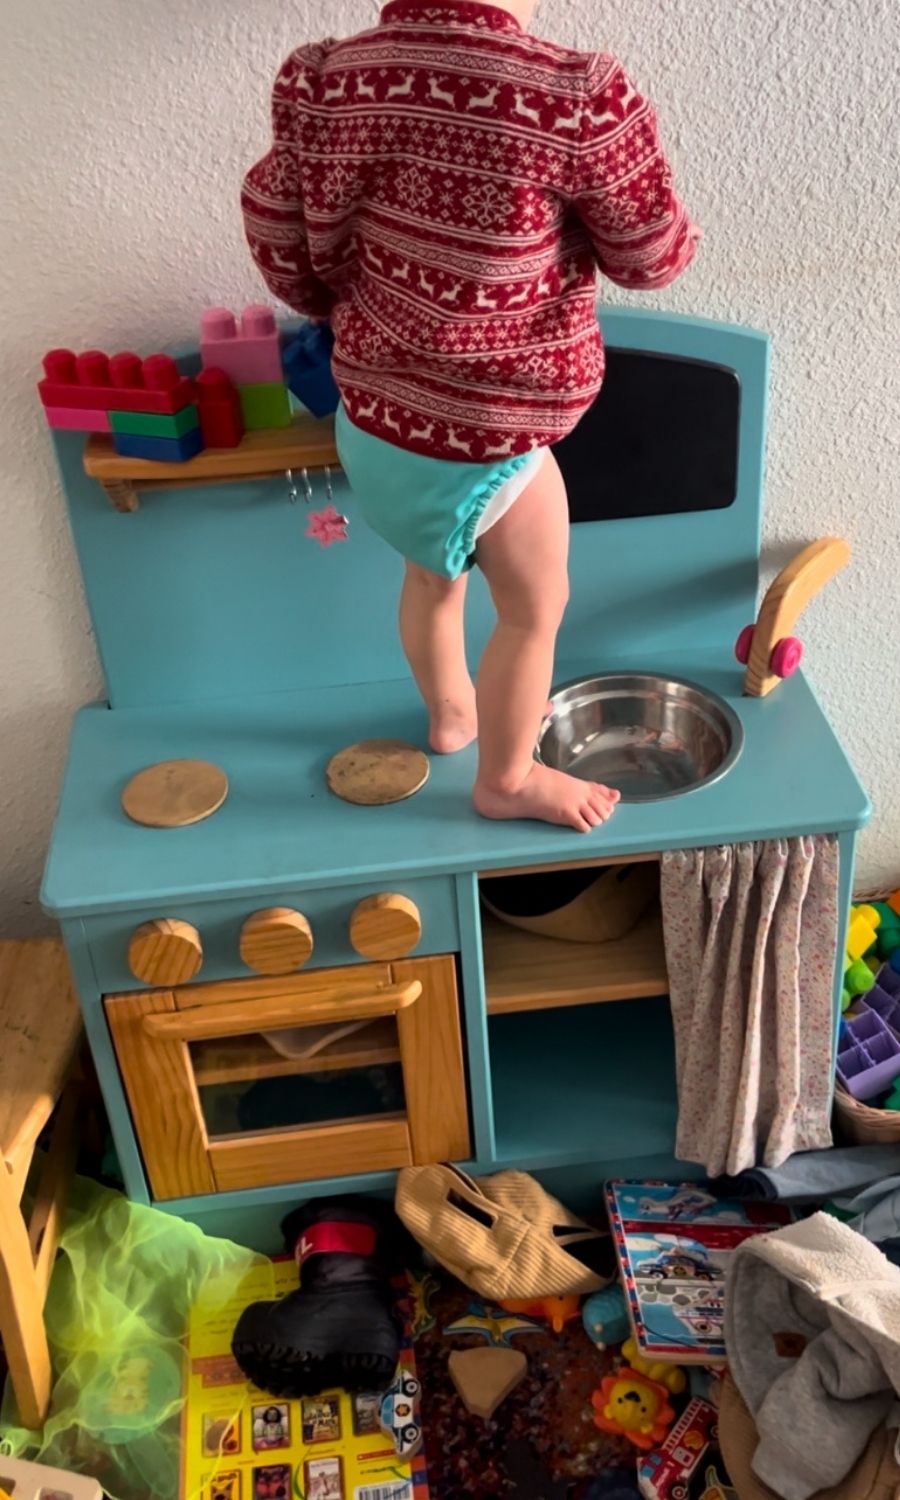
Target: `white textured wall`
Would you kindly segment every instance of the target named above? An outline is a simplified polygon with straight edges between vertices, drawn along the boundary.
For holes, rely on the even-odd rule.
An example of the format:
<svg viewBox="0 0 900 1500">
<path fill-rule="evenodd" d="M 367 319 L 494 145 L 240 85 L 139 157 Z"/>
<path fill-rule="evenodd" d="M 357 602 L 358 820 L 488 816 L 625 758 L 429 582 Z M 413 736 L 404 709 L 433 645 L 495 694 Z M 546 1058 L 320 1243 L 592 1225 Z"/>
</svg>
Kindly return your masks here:
<svg viewBox="0 0 900 1500">
<path fill-rule="evenodd" d="M 541 28 L 564 43 L 616 50 L 657 101 L 685 195 L 708 236 L 694 269 L 665 299 L 668 307 L 765 327 L 776 339 L 766 534 L 773 564 L 790 545 L 831 530 L 848 535 L 857 554 L 853 571 L 834 584 L 804 624 L 810 669 L 877 805 L 876 819 L 863 844 L 860 884 L 874 886 L 900 875 L 900 668 L 896 665 L 900 555 L 900 317 L 898 313 L 900 198 L 896 187 L 899 10 L 895 0 L 666 0 L 542 0 Z M 0 927 L 22 933 L 40 924 L 36 895 L 72 709 L 97 691 L 100 681 L 68 532 L 32 384 L 41 352 L 54 344 L 154 347 L 192 332 L 204 303 L 239 303 L 258 291 L 242 241 L 235 200 L 240 172 L 267 143 L 267 91 L 280 58 L 299 40 L 358 29 L 375 15 L 376 0 L 2 0 L 5 64 L 0 119 L 0 663 L 4 701 L 0 747 Z"/>
</svg>

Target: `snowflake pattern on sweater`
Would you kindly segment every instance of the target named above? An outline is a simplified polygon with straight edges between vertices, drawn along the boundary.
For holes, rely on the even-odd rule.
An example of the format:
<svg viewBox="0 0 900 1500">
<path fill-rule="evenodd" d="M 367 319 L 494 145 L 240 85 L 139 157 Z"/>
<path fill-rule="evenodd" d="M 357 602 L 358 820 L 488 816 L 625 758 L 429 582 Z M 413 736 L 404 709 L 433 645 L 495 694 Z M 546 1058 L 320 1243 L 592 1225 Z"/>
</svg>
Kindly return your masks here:
<svg viewBox="0 0 900 1500">
<path fill-rule="evenodd" d="M 675 193 L 652 110 L 614 58 L 564 49 L 525 33 L 510 13 L 479 0 L 390 0 L 375 28 L 355 37 L 303 46 L 287 58 L 276 79 L 273 98 L 273 145 L 244 179 L 242 206 L 250 250 L 270 290 L 298 313 L 331 318 L 335 336 L 334 372 L 351 420 L 374 435 L 429 456 L 478 462 L 513 456 L 556 441 L 573 429 L 600 389 L 605 363 L 595 312 L 597 270 L 624 288 L 656 290 L 671 283 L 693 257 L 697 234 Z"/>
</svg>

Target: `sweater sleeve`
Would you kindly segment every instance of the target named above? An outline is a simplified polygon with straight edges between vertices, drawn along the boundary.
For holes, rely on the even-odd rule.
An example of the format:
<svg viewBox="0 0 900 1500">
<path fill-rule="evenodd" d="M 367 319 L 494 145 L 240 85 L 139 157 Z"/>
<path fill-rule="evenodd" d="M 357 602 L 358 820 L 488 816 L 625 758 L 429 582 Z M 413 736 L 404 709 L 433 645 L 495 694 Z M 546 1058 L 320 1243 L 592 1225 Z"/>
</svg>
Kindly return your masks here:
<svg viewBox="0 0 900 1500">
<path fill-rule="evenodd" d="M 286 61 L 275 80 L 272 103 L 273 144 L 267 154 L 249 170 L 242 185 L 241 202 L 246 237 L 254 260 L 269 290 L 294 310 L 312 317 L 329 317 L 335 296 L 313 269 L 303 204 L 298 131 L 298 83 L 301 79 L 304 100 L 312 96 L 314 72 L 302 48 Z"/>
<path fill-rule="evenodd" d="M 609 280 L 632 290 L 656 290 L 671 284 L 692 261 L 700 233 L 692 224 L 673 187 L 672 172 L 660 145 L 654 108 L 637 91 L 620 65 L 605 57 L 597 57 L 590 75 L 575 170 L 572 204 L 593 242 L 600 269 Z"/>
</svg>

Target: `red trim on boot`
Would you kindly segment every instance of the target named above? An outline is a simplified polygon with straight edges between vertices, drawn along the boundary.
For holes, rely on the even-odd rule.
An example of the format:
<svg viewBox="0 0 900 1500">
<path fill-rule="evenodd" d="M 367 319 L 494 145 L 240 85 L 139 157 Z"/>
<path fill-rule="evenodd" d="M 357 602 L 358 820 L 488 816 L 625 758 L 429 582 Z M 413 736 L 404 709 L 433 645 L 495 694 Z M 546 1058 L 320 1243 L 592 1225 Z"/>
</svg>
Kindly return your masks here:
<svg viewBox="0 0 900 1500">
<path fill-rule="evenodd" d="M 313 1254 L 334 1253 L 347 1253 L 369 1258 L 374 1254 L 376 1246 L 376 1229 L 370 1225 L 335 1220 L 318 1223 L 305 1228 L 295 1248 L 295 1258 L 300 1268 Z"/>
</svg>

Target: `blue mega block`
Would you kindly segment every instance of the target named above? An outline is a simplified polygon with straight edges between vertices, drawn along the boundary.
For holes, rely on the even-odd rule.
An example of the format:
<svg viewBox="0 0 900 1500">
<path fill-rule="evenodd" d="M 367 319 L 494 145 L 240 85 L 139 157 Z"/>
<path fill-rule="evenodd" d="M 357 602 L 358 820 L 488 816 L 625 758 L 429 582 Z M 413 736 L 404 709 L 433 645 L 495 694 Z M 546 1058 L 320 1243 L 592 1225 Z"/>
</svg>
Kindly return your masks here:
<svg viewBox="0 0 900 1500">
<path fill-rule="evenodd" d="M 113 432 L 114 450 L 120 455 L 163 462 L 180 463 L 193 458 L 203 450 L 204 444 L 199 426 L 177 438 L 163 438 L 140 434 Z"/>
<path fill-rule="evenodd" d="M 329 324 L 308 323 L 283 351 L 282 360 L 286 383 L 292 394 L 317 417 L 324 417 L 335 412 L 340 402 L 340 394 L 332 373 L 331 360 L 335 339 Z"/>
</svg>

